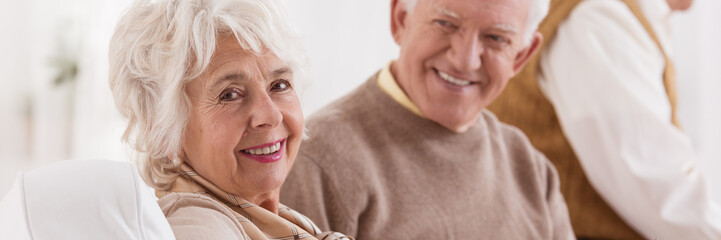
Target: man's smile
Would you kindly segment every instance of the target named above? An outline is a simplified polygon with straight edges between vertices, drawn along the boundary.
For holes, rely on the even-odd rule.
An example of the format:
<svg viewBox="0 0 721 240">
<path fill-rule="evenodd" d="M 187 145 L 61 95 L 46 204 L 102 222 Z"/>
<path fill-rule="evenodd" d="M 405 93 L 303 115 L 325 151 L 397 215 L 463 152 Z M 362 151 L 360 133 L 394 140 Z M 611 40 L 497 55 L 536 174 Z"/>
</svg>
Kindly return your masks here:
<svg viewBox="0 0 721 240">
<path fill-rule="evenodd" d="M 439 75 L 441 78 L 442 79 L 450 83 L 460 86 L 466 86 L 472 83 L 469 81 L 453 77 L 446 73 L 441 71 L 437 71 Z"/>
</svg>

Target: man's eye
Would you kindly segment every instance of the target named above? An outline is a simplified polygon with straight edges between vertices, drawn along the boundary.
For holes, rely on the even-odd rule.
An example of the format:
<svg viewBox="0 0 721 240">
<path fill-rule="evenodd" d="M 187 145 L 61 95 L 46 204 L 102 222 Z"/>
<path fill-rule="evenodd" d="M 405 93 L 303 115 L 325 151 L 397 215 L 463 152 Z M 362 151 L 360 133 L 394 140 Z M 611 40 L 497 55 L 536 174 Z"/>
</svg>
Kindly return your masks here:
<svg viewBox="0 0 721 240">
<path fill-rule="evenodd" d="M 508 41 L 504 38 L 500 36 L 496 35 L 488 35 L 487 38 L 495 42 L 504 43 Z"/>
<path fill-rule="evenodd" d="M 274 82 L 271 87 L 271 91 L 277 91 L 275 92 L 284 91 L 290 89 L 290 83 L 286 80 L 281 80 Z"/>
<path fill-rule="evenodd" d="M 450 22 L 443 20 L 435 20 L 435 21 L 438 25 L 445 26 L 449 26 L 451 25 Z"/>
<path fill-rule="evenodd" d="M 439 19 L 437 19 L 433 21 L 436 25 L 445 29 L 451 30 L 456 28 L 456 26 L 452 23 L 448 21 Z"/>
<path fill-rule="evenodd" d="M 236 89 L 228 89 L 224 91 L 223 91 L 220 96 L 219 99 L 222 101 L 231 101 L 239 99 L 241 96 Z"/>
</svg>

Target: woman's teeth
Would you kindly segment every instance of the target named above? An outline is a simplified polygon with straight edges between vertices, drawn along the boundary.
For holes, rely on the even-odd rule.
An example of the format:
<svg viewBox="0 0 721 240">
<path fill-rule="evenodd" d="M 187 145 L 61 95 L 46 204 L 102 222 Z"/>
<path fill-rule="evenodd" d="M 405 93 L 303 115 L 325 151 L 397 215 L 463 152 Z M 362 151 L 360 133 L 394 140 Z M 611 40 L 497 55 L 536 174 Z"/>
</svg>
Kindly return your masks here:
<svg viewBox="0 0 721 240">
<path fill-rule="evenodd" d="M 280 150 L 281 144 L 281 142 L 279 142 L 274 145 L 269 147 L 258 148 L 254 149 L 250 149 L 242 150 L 242 152 L 253 155 L 266 155 L 275 153 Z"/>
<path fill-rule="evenodd" d="M 465 86 L 470 84 L 472 82 L 463 80 L 456 78 L 455 78 L 446 73 L 439 71 L 438 72 L 439 74 L 442 79 L 450 83 L 461 86 Z"/>
</svg>

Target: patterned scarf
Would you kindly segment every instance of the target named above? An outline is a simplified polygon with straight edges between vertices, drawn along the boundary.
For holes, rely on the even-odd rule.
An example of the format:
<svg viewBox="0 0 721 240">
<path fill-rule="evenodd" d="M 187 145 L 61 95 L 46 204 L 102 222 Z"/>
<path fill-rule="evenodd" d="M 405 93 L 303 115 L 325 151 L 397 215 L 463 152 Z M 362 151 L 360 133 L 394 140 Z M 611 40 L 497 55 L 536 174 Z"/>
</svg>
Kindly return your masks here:
<svg viewBox="0 0 721 240">
<path fill-rule="evenodd" d="M 174 192 L 193 193 L 202 194 L 211 198 L 221 203 L 231 210 L 233 214 L 242 227 L 241 232 L 245 232 L 247 239 L 258 240 L 273 240 L 277 239 L 300 240 L 351 240 L 354 238 L 335 232 L 321 232 L 319 228 L 307 217 L 281 204 L 276 214 L 236 196 L 225 192 L 212 183 L 196 173 L 188 164 L 184 163 L 181 166 L 180 178 L 178 177 L 169 191 L 155 191 L 159 198 L 168 193 Z"/>
</svg>

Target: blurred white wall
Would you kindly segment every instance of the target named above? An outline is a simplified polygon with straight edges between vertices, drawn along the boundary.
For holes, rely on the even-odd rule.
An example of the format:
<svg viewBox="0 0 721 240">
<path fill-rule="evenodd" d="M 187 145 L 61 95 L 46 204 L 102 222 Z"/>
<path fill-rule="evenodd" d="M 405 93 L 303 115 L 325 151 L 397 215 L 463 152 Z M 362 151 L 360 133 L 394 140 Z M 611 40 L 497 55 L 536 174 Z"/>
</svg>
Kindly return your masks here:
<svg viewBox="0 0 721 240">
<path fill-rule="evenodd" d="M 396 58 L 399 50 L 391 36 L 389 19 L 390 13 L 390 0 L 347 1 L 327 0 L 314 0 L 310 5 L 308 1 L 284 0 L 288 10 L 291 20 L 303 37 L 309 55 L 311 76 L 309 86 L 303 90 L 303 102 L 304 112 L 308 115 L 331 101 L 343 95 L 359 85 L 391 60 Z"/>
<path fill-rule="evenodd" d="M 29 126 L 31 121 L 29 112 L 31 84 L 31 59 L 28 41 L 32 39 L 30 35 L 32 27 L 31 18 L 27 13 L 32 6 L 30 1 L 20 1 L 9 7 L 0 8 L 0 31 L 2 35 L 0 39 L 0 53 L 4 53 L 0 60 L 0 191 L 1 196 L 7 190 L 14 177 L 13 173 L 16 167 L 16 163 L 21 159 L 26 162 L 30 155 L 30 133 Z"/>
<path fill-rule="evenodd" d="M 675 53 L 678 81 L 678 102 L 680 122 L 692 140 L 699 157 L 698 164 L 702 172 L 713 181 L 708 185 L 713 188 L 716 199 L 721 199 L 721 145 L 721 94 L 721 26 L 718 25 L 721 21 L 721 1 L 715 0 L 695 0 L 694 4 L 689 11 L 677 14 L 674 19 Z"/>
<path fill-rule="evenodd" d="M 0 54 L 0 165 L 0 197 L 9 189 L 17 170 L 28 170 L 40 165 L 71 158 L 100 158 L 124 161 L 130 158 L 130 151 L 119 142 L 125 125 L 115 109 L 107 84 L 107 51 L 108 43 L 118 17 L 131 0 L 27 0 L 14 2 L 0 8 Z M 291 21 L 302 35 L 310 58 L 311 82 L 303 91 L 303 107 L 307 115 L 356 87 L 398 54 L 398 49 L 391 37 L 389 27 L 389 0 L 342 1 L 326 0 L 303 1 L 282 0 L 287 6 Z M 721 59 L 721 30 L 717 25 L 721 20 L 721 0 L 697 0 L 691 11 L 675 16 L 676 50 L 681 119 L 685 129 L 694 141 L 699 152 L 701 169 L 714 178 L 715 183 L 721 183 L 721 175 L 715 175 L 721 168 L 721 110 L 715 105 L 721 102 L 721 71 Z M 70 51 L 69 55 L 77 60 L 79 70 L 75 83 L 69 84 L 53 85 L 52 81 L 58 70 L 48 63 L 54 56 L 58 56 L 61 48 Z M 72 43 L 62 44 L 64 38 Z"/>
<path fill-rule="evenodd" d="M 107 81 L 107 46 L 116 21 L 122 10 L 129 4 L 130 0 L 67 0 L 63 1 L 41 0 L 12 1 L 0 9 L 0 54 L 0 115 L 0 196 L 8 190 L 14 179 L 17 170 L 29 170 L 48 163 L 73 158 L 97 158 L 117 160 L 128 160 L 129 153 L 119 140 L 124 125 L 113 105 Z M 64 64 L 76 65 L 78 70 L 75 80 L 58 83 L 54 82 Z"/>
</svg>

